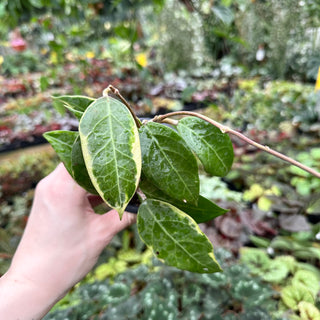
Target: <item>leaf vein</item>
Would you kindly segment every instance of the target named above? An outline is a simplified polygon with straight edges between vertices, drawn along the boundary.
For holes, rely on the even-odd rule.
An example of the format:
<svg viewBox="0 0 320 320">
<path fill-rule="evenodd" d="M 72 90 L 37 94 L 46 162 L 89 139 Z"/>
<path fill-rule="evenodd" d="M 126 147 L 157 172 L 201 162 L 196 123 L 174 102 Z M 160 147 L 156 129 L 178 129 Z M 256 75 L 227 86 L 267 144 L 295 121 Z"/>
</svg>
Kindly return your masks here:
<svg viewBox="0 0 320 320">
<path fill-rule="evenodd" d="M 177 242 L 175 238 L 173 238 L 171 234 L 167 232 L 167 230 L 163 227 L 161 223 L 158 223 L 162 221 L 160 220 L 158 220 L 156 216 L 152 214 L 152 212 L 147 206 L 147 210 L 148 210 L 150 215 L 154 217 L 153 225 L 155 225 L 156 221 L 160 227 L 167 236 L 171 239 L 175 246 L 176 247 L 180 247 L 182 251 L 183 251 L 195 261 L 196 263 L 201 265 L 202 266 L 206 266 L 199 261 L 199 260 L 194 257 L 194 255 L 187 250 L 182 246 L 181 246 L 179 242 Z M 153 226 L 152 239 L 153 241 L 154 233 L 154 226 Z M 177 255 L 175 255 L 176 260 L 177 259 Z M 175 251 L 177 252 L 177 248 Z M 151 242 L 154 243 L 154 241 Z"/>
</svg>

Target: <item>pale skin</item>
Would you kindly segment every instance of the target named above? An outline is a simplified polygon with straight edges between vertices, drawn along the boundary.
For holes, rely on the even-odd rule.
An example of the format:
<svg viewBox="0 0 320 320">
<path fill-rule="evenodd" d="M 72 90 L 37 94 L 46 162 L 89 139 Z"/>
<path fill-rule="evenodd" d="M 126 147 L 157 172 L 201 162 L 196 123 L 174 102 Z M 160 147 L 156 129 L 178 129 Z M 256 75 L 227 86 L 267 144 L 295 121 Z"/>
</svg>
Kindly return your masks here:
<svg viewBox="0 0 320 320">
<path fill-rule="evenodd" d="M 13 320 L 34 320 L 41 319 L 51 308 L 60 299 L 93 268 L 101 252 L 116 234 L 136 221 L 136 215 L 125 212 L 121 221 L 117 212 L 112 210 L 102 215 L 96 214 L 91 206 L 100 201 L 93 197 L 75 183 L 61 163 L 53 172 L 41 181 L 36 188 L 34 200 L 29 219 L 21 241 L 13 258 L 12 263 L 8 271 L 0 280 L 0 319 Z"/>
</svg>

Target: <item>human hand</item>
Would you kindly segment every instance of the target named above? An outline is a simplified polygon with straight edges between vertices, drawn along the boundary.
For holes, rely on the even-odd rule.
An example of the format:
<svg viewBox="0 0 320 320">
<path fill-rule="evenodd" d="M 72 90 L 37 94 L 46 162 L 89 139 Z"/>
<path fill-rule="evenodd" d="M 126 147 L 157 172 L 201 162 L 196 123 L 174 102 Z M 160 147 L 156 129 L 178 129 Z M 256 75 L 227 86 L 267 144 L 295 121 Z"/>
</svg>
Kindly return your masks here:
<svg viewBox="0 0 320 320">
<path fill-rule="evenodd" d="M 86 191 L 76 184 L 61 163 L 52 173 L 41 181 L 36 188 L 34 201 L 30 216 L 22 239 L 14 256 L 10 269 L 0 280 L 0 319 L 2 314 L 6 315 L 5 319 L 40 319 L 59 299 L 63 297 L 70 288 L 84 277 L 93 267 L 103 249 L 118 232 L 135 222 L 136 215 L 125 213 L 121 221 L 117 212 L 112 210 L 102 215 L 95 214 L 91 204 L 92 200 Z M 17 292 L 24 292 L 24 299 L 18 303 Z M 31 310 L 30 303 L 38 305 L 38 310 Z M 10 286 L 9 298 L 5 286 Z M 27 314 L 26 310 L 30 310 Z"/>
</svg>

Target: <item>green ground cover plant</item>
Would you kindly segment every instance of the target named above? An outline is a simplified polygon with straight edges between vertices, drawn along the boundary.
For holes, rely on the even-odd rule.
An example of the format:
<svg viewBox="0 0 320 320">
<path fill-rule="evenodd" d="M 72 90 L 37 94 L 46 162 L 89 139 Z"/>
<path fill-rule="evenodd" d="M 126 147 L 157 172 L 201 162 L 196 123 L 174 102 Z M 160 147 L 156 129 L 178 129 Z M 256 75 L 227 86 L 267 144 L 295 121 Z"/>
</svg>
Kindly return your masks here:
<svg viewBox="0 0 320 320">
<path fill-rule="evenodd" d="M 319 101 L 319 93 L 315 92 L 313 86 L 304 84 L 284 81 L 264 81 L 262 77 L 257 79 L 241 80 L 238 81 L 238 87 L 234 92 L 231 98 L 226 95 L 220 94 L 218 100 L 227 112 L 225 117 L 231 122 L 234 127 L 241 128 L 249 127 L 249 129 L 254 128 L 261 130 L 279 130 L 279 124 L 283 122 L 290 122 L 296 126 L 300 126 L 305 127 L 318 121 L 320 116 Z"/>
<path fill-rule="evenodd" d="M 128 103 L 115 87 L 109 86 L 103 93 L 102 98 L 94 99 L 83 96 L 62 96 L 54 98 L 61 102 L 80 120 L 78 131 L 65 131 L 61 130 L 44 133 L 45 138 L 50 142 L 69 172 L 77 182 L 89 192 L 100 196 L 108 206 L 117 210 L 121 219 L 123 212 L 136 192 L 141 203 L 139 207 L 137 223 L 139 235 L 145 244 L 152 249 L 155 255 L 168 264 L 185 270 L 202 273 L 210 273 L 222 271 L 214 256 L 211 242 L 199 228 L 198 223 L 205 222 L 224 214 L 225 210 L 199 194 L 199 185 L 198 160 L 202 165 L 205 171 L 214 176 L 225 176 L 229 171 L 233 162 L 233 147 L 228 133 L 232 134 L 252 145 L 301 168 L 314 175 L 320 177 L 318 172 L 265 146 L 260 145 L 241 134 L 206 117 L 192 112 L 173 112 L 155 117 L 151 120 L 141 122 L 136 116 Z M 172 116 L 187 116 L 179 120 L 172 120 Z M 120 100 L 110 97 L 112 91 Z M 176 126 L 176 131 L 166 125 Z"/>
<path fill-rule="evenodd" d="M 232 254 L 221 248 L 216 250 L 216 256 L 224 271 L 223 273 L 209 274 L 198 274 L 180 270 L 160 264 L 155 260 L 149 266 L 143 265 L 133 269 L 126 270 L 118 274 L 113 278 L 101 279 L 97 280 L 95 271 L 85 281 L 66 296 L 45 318 L 46 320 L 53 319 L 57 320 L 64 319 L 72 320 L 89 319 L 184 319 L 188 320 L 207 319 L 245 320 L 252 319 L 271 319 L 271 314 L 277 310 L 274 298 L 275 291 L 267 284 L 263 283 L 259 277 L 254 277 L 249 274 L 248 269 L 244 264 L 235 264 Z"/>
<path fill-rule="evenodd" d="M 286 314 L 288 319 L 319 319 L 320 315 L 319 304 L 319 292 L 320 288 L 319 283 L 320 276 L 318 268 L 313 264 L 301 262 L 301 258 L 305 261 L 308 257 L 310 262 L 312 261 L 308 243 L 299 243 L 293 239 L 289 241 L 283 237 L 277 237 L 269 245 L 269 250 L 283 248 L 286 246 L 287 252 L 290 252 L 289 247 L 297 250 L 304 254 L 297 260 L 293 255 L 276 255 L 274 258 L 270 257 L 265 249 L 261 249 L 244 247 L 240 251 L 241 258 L 240 261 L 249 267 L 252 274 L 260 277 L 266 282 L 272 284 L 274 288 L 279 294 L 279 302 L 277 314 L 280 316 Z M 279 250 L 275 252 L 279 253 Z"/>
<path fill-rule="evenodd" d="M 24 52 L 10 55 L 6 56 L 4 62 L 1 67 L 1 70 L 5 76 L 10 77 L 32 72 L 38 72 L 44 70 L 44 64 L 39 62 L 39 57 L 36 57 L 32 51 L 29 50 Z"/>
</svg>

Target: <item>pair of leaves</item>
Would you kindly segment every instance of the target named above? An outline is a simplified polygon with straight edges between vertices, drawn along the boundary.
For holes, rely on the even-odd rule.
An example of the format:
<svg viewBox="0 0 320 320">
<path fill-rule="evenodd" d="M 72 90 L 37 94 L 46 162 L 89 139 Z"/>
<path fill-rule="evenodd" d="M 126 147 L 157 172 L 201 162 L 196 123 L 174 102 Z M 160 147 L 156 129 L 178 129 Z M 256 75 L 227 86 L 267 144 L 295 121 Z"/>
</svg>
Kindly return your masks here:
<svg viewBox="0 0 320 320">
<path fill-rule="evenodd" d="M 149 200 L 144 201 L 139 209 L 137 222 L 139 234 L 144 242 L 151 247 L 159 259 L 164 259 L 167 264 L 191 271 L 198 272 L 216 272 L 221 270 L 219 265 L 214 258 L 212 245 L 205 235 L 200 231 L 196 223 L 205 222 L 226 212 L 226 211 L 203 197 L 199 196 L 199 181 L 197 161 L 193 152 L 197 154 L 202 162 L 213 172 L 216 166 L 220 175 L 232 165 L 233 151 L 231 143 L 227 147 L 226 156 L 232 159 L 221 171 L 219 163 L 224 158 L 218 153 L 224 149 L 216 151 L 217 147 L 210 142 L 210 135 L 206 134 L 208 130 L 212 132 L 212 125 L 209 129 L 204 121 L 199 119 L 206 128 L 199 132 L 200 124 L 195 118 L 184 118 L 184 126 L 180 128 L 181 134 L 168 127 L 157 123 L 149 122 L 140 128 L 140 133 L 142 160 L 142 177 L 140 183 L 140 187 Z M 214 127 L 214 134 L 223 135 L 220 131 L 216 132 Z M 210 164 L 210 157 L 216 164 Z M 204 148 L 196 148 L 204 144 Z M 227 153 L 231 146 L 231 152 Z"/>
<path fill-rule="evenodd" d="M 140 135 L 142 150 L 142 170 L 146 177 L 159 189 L 172 198 L 197 206 L 199 194 L 199 181 L 197 161 L 194 155 L 197 155 L 207 172 L 216 176 L 225 176 L 229 171 L 233 161 L 233 149 L 231 141 L 228 135 L 224 134 L 217 128 L 205 121 L 195 117 L 186 117 L 179 121 L 177 129 L 179 133 L 166 126 L 156 123 L 148 123 L 140 129 Z"/>
</svg>

